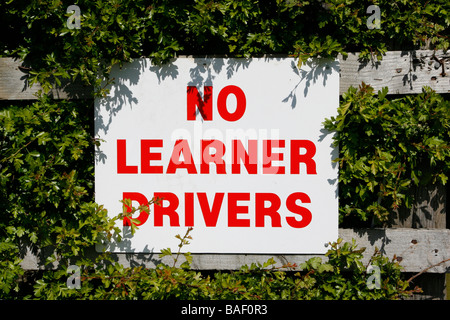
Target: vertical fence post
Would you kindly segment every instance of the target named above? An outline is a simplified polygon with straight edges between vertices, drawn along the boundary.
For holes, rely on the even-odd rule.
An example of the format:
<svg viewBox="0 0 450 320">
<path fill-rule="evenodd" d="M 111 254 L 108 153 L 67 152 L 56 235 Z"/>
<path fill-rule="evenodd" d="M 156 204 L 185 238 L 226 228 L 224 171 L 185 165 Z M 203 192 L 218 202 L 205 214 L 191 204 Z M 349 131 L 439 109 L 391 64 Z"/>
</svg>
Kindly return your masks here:
<svg viewBox="0 0 450 320">
<path fill-rule="evenodd" d="M 440 183 L 432 185 L 411 187 L 411 193 L 414 201 L 411 208 L 402 207 L 396 210 L 394 216 L 391 227 L 396 228 L 415 228 L 438 229 L 446 229 L 450 219 L 448 216 L 447 204 L 448 194 L 448 187 Z M 448 278 L 445 273 L 424 273 L 412 281 L 412 285 L 416 285 L 422 288 L 423 293 L 415 294 L 412 298 L 413 300 L 436 299 L 447 299 L 447 283 Z"/>
</svg>

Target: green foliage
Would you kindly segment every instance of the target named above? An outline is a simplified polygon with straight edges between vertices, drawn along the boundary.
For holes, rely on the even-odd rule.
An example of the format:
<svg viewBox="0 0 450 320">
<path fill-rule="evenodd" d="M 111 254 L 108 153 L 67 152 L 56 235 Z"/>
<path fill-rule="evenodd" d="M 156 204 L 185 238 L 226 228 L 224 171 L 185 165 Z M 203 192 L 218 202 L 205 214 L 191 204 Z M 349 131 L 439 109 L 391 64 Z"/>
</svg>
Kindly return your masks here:
<svg viewBox="0 0 450 320">
<path fill-rule="evenodd" d="M 439 183 L 446 184 L 450 171 L 450 102 L 430 89 L 425 87 L 422 93 L 416 96 L 408 96 L 390 100 L 386 97 L 389 89 L 385 88 L 376 95 L 373 89 L 363 83 L 358 90 L 352 87 L 342 97 L 337 117 L 324 122 L 325 128 L 337 132 L 334 143 L 340 147 L 340 156 L 336 160 L 339 165 L 339 181 L 341 224 L 348 217 L 356 216 L 363 221 L 373 217 L 377 223 L 388 222 L 391 212 L 403 205 L 409 207 L 413 201 L 410 190 L 412 186 L 422 186 Z"/>
<path fill-rule="evenodd" d="M 371 14 L 366 8 L 372 3 L 352 0 L 300 1 L 294 0 L 273 0 L 261 2 L 253 0 L 233 1 L 228 0 L 212 1 L 203 0 L 191 1 L 156 0 L 151 2 L 140 0 L 78 0 L 71 3 L 79 6 L 81 11 L 81 29 L 69 29 L 66 23 L 71 14 L 66 13 L 68 4 L 58 0 L 38 1 L 9 0 L 0 3 L 2 30 L 11 36 L 0 44 L 0 55 L 21 57 L 31 68 L 29 83 L 39 82 L 47 93 L 53 84 L 65 79 L 80 80 L 95 87 L 97 95 L 103 93 L 101 85 L 102 77 L 107 78 L 112 65 L 129 61 L 139 57 L 150 57 L 155 64 L 164 63 L 178 55 L 224 55 L 236 57 L 247 57 L 265 54 L 287 54 L 299 57 L 301 62 L 310 57 L 335 57 L 339 52 L 345 56 L 348 52 L 359 51 L 362 59 L 381 59 L 386 50 L 399 49 L 417 49 L 425 46 L 431 49 L 447 49 L 449 45 L 450 5 L 447 0 L 426 1 L 382 0 L 373 2 L 380 8 L 381 28 L 369 29 L 366 24 Z"/>
<path fill-rule="evenodd" d="M 20 267 L 20 260 L 17 256 L 19 251 L 17 247 L 13 242 L 8 239 L 3 239 L 0 243 L 0 299 L 6 299 L 11 297 L 15 295 L 20 289 L 18 283 L 19 278 L 24 274 L 24 270 Z"/>
<path fill-rule="evenodd" d="M 93 140 L 90 133 L 89 120 L 92 114 L 92 105 L 78 102 L 55 102 L 44 96 L 39 101 L 27 106 L 10 106 L 0 111 L 0 148 L 2 156 L 1 162 L 1 184 L 0 204 L 2 213 L 0 220 L 2 234 L 9 241 L 25 241 L 42 246 L 52 245 L 60 249 L 62 255 L 67 254 L 77 256 L 80 251 L 93 244 L 99 232 L 94 226 L 104 224 L 107 213 L 92 202 L 93 188 Z"/>
</svg>

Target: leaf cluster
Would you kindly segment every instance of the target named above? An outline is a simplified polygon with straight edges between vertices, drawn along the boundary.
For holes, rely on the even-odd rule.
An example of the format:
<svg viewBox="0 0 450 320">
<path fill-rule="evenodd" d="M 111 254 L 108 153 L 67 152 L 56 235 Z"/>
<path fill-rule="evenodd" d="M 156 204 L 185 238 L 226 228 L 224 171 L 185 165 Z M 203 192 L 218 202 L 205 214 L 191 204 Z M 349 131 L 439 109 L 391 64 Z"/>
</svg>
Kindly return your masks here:
<svg viewBox="0 0 450 320">
<path fill-rule="evenodd" d="M 273 259 L 262 265 L 244 266 L 237 272 L 222 272 L 206 275 L 191 269 L 191 256 L 179 250 L 190 241 L 189 234 L 179 238 L 181 244 L 171 265 L 161 264 L 156 269 L 126 268 L 102 255 L 96 260 L 88 259 L 85 252 L 103 237 L 117 236 L 115 219 L 109 218 L 105 209 L 93 201 L 95 148 L 100 142 L 93 138 L 92 101 L 53 101 L 46 94 L 54 87 L 78 81 L 93 87 L 95 95 L 107 93 L 103 82 L 113 66 L 141 57 L 149 57 L 155 65 L 164 63 L 179 55 L 223 55 L 231 57 L 249 57 L 267 54 L 296 55 L 301 63 L 310 57 L 332 57 L 352 51 L 360 51 L 363 59 L 380 58 L 385 51 L 393 48 L 414 49 L 424 46 L 434 49 L 449 48 L 449 2 L 445 0 L 428 1 L 384 0 L 375 2 L 381 8 L 381 29 L 368 30 L 366 24 L 366 3 L 351 0 L 299 1 L 293 0 L 245 1 L 117 0 L 72 1 L 81 8 L 81 29 L 68 29 L 67 3 L 58 0 L 0 1 L 0 25 L 4 36 L 0 44 L 0 56 L 17 57 L 25 62 L 28 84 L 40 83 L 44 91 L 34 103 L 0 104 L 0 299 L 24 298 L 21 279 L 25 275 L 19 260 L 28 244 L 36 250 L 50 249 L 54 253 L 45 263 L 58 263 L 59 270 L 43 272 L 28 297 L 39 299 L 284 299 L 390 299 L 406 293 L 406 283 L 401 280 L 399 265 L 376 254 L 372 261 L 381 268 L 383 283 L 381 290 L 369 290 L 365 284 L 367 274 L 360 261 L 361 252 L 349 244 L 333 244 L 326 263 L 314 258 L 299 266 L 288 264 L 285 269 L 275 268 Z M 360 90 L 352 89 L 344 95 L 337 118 L 325 122 L 327 129 L 336 131 L 341 153 L 338 162 L 340 167 L 341 217 L 356 216 L 364 221 L 372 216 L 384 222 L 391 208 L 410 202 L 405 190 L 411 185 L 437 181 L 447 182 L 449 163 L 449 107 L 442 97 L 426 89 L 422 95 L 389 101 L 384 90 L 376 97 L 369 87 L 363 86 Z M 69 289 L 66 284 L 68 264 L 83 265 L 82 289 Z M 146 208 L 125 209 L 131 203 L 124 203 L 124 210 L 118 219 L 131 218 L 134 211 Z M 162 256 L 174 256 L 168 248 Z"/>
<path fill-rule="evenodd" d="M 352 87 L 342 97 L 337 116 L 325 121 L 324 125 L 326 129 L 336 132 L 334 143 L 340 148 L 340 154 L 336 161 L 339 167 L 340 222 L 360 220 L 371 221 L 377 225 L 390 222 L 393 212 L 403 206 L 409 208 L 414 201 L 414 194 L 409 191 L 414 187 L 421 187 L 437 184 L 447 184 L 450 165 L 450 102 L 429 88 L 424 86 L 422 93 L 416 96 L 407 96 L 391 99 L 387 98 L 388 88 L 384 88 L 376 94 L 372 87 L 363 84 L 357 89 Z M 359 219 L 349 219 L 355 216 Z"/>
</svg>

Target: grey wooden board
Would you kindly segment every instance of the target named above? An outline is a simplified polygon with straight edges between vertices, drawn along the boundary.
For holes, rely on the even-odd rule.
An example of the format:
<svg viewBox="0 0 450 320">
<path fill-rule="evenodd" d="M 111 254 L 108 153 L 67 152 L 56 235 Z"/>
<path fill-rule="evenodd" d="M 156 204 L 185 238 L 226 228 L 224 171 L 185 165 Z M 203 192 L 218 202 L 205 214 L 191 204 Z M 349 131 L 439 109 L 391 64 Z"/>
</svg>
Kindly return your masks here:
<svg viewBox="0 0 450 320">
<path fill-rule="evenodd" d="M 439 51 L 435 53 L 436 59 L 443 61 L 445 76 L 442 75 L 442 65 L 434 59 L 432 50 L 419 50 L 415 51 L 388 51 L 381 62 L 375 61 L 362 62 L 359 58 L 359 53 L 350 53 L 345 60 L 339 55 L 340 67 L 340 94 L 346 92 L 350 86 L 357 87 L 363 82 L 374 87 L 376 91 L 387 86 L 390 94 L 416 94 L 421 92 L 423 86 L 427 85 L 439 93 L 450 93 L 450 53 Z M 0 58 L 0 100 L 32 100 L 36 99 L 35 93 L 42 88 L 37 84 L 29 87 L 27 81 L 28 77 L 27 70 L 18 68 L 22 65 L 21 61 L 10 58 Z M 89 89 L 78 84 L 66 84 L 61 88 L 52 90 L 51 95 L 57 99 L 89 98 Z"/>
<path fill-rule="evenodd" d="M 418 273 L 440 262 L 450 258 L 450 229 L 432 229 L 390 228 L 388 229 L 339 229 L 339 236 L 345 241 L 351 242 L 354 238 L 358 248 L 366 247 L 362 262 L 367 266 L 376 246 L 386 256 L 391 259 L 396 255 L 404 268 L 404 272 L 411 272 Z M 260 262 L 264 263 L 271 257 L 275 258 L 277 268 L 289 263 L 299 264 L 313 257 L 321 256 L 325 262 L 327 258 L 323 255 L 259 255 L 248 254 L 244 255 L 228 254 L 192 254 L 193 258 L 192 268 L 200 270 L 238 270 L 242 265 Z M 159 258 L 159 253 L 112 253 L 113 258 L 125 267 L 142 266 L 153 268 L 160 262 L 172 264 L 174 260 L 170 257 Z M 21 264 L 24 269 L 33 270 L 45 268 L 43 264 L 46 258 L 52 252 L 33 252 L 28 248 L 25 253 Z M 450 273 L 450 261 L 427 270 L 428 273 Z M 93 257 L 98 254 L 93 248 L 89 254 Z M 178 264 L 184 262 L 184 257 L 180 257 Z M 176 252 L 177 248 L 171 248 L 172 252 Z M 55 268 L 55 264 L 46 268 Z M 186 251 L 190 251 L 187 245 Z"/>
</svg>

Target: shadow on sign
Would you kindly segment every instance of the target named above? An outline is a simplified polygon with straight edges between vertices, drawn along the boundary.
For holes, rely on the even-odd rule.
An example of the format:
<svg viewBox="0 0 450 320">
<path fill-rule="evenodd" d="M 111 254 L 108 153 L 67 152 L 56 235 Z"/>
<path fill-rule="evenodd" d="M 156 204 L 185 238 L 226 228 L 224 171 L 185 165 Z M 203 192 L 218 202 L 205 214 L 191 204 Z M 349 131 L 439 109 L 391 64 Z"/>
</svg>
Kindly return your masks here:
<svg viewBox="0 0 450 320">
<path fill-rule="evenodd" d="M 145 59 L 139 59 L 131 63 L 127 63 L 122 67 L 115 65 L 112 69 L 110 76 L 110 83 L 105 87 L 111 91 L 109 95 L 96 101 L 94 121 L 95 121 L 95 136 L 98 136 L 100 130 L 106 134 L 108 131 L 114 117 L 122 110 L 125 105 L 131 108 L 139 102 L 137 98 L 132 93 L 129 86 L 137 85 L 142 74 L 147 68 L 157 75 L 159 83 L 168 77 L 175 79 L 178 75 L 178 67 L 171 62 L 163 66 L 148 66 L 151 60 Z M 97 148 L 95 156 L 96 162 L 106 162 L 106 155 Z M 100 113 L 100 109 L 104 109 L 105 112 Z"/>
</svg>

